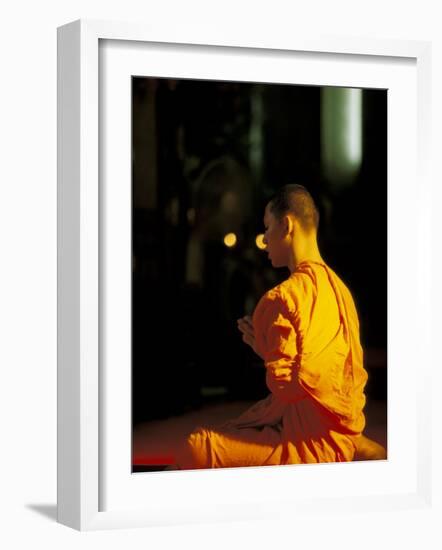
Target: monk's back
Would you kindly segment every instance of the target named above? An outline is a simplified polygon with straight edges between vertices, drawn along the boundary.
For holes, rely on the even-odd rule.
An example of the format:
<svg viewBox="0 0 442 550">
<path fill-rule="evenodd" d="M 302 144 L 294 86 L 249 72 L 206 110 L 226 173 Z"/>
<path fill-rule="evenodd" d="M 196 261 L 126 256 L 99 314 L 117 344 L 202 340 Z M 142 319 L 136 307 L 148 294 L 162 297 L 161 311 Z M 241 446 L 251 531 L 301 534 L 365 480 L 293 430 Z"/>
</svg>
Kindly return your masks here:
<svg viewBox="0 0 442 550">
<path fill-rule="evenodd" d="M 322 354 L 338 334 L 341 326 L 341 315 L 335 292 L 331 284 L 327 270 L 321 264 L 309 264 L 302 267 L 283 283 L 284 287 L 283 293 L 287 294 L 287 299 L 293 301 L 294 322 L 297 335 L 297 345 L 298 351 L 304 358 L 312 358 Z"/>
<path fill-rule="evenodd" d="M 281 295 L 287 305 L 293 325 L 296 337 L 296 362 L 299 382 L 312 398 L 336 416 L 339 422 L 356 431 L 363 424 L 362 410 L 365 404 L 364 387 L 368 376 L 363 366 L 362 350 L 359 338 L 359 323 L 356 309 L 350 292 L 340 278 L 326 264 L 307 262 L 299 265 L 296 271 L 278 287 Z"/>
</svg>

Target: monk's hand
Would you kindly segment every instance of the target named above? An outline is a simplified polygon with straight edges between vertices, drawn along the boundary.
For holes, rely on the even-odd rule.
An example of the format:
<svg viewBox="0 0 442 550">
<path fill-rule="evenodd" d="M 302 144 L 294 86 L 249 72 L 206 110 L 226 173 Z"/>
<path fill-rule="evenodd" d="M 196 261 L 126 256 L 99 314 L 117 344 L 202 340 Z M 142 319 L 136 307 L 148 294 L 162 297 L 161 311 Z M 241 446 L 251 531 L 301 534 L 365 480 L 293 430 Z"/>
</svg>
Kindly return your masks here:
<svg viewBox="0 0 442 550">
<path fill-rule="evenodd" d="M 263 359 L 263 358 L 257 350 L 255 337 L 253 325 L 252 320 L 250 316 L 245 316 L 237 320 L 238 327 L 241 333 L 242 333 L 242 337 L 243 341 L 247 344 L 253 349 L 255 353 Z"/>
</svg>

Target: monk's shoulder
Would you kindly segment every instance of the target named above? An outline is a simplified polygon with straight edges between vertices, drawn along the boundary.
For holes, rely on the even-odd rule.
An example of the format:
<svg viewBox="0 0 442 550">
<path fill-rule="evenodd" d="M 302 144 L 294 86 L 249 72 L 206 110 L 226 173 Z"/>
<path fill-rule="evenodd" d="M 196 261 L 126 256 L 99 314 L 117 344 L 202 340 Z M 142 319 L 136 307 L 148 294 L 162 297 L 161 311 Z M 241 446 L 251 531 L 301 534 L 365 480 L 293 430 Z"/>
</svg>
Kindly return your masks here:
<svg viewBox="0 0 442 550">
<path fill-rule="evenodd" d="M 301 304 L 304 304 L 312 299 L 315 295 L 317 291 L 315 281 L 315 279 L 310 272 L 294 272 L 289 278 L 279 285 L 280 289 L 279 290 L 282 298 L 290 311 L 294 311 L 298 309 Z"/>
<path fill-rule="evenodd" d="M 253 321 L 260 324 L 268 322 L 268 321 L 281 313 L 283 314 L 288 310 L 286 296 L 282 284 L 279 284 L 268 290 L 261 298 L 256 305 L 253 316 Z"/>
<path fill-rule="evenodd" d="M 257 308 L 264 309 L 270 308 L 277 307 L 283 302 L 283 298 L 281 290 L 281 285 L 277 285 L 269 290 L 262 296 L 257 305 Z"/>
<path fill-rule="evenodd" d="M 314 279 L 309 273 L 299 272 L 295 272 L 290 277 L 269 290 L 262 296 L 257 305 L 255 311 L 262 314 L 276 309 L 282 312 L 294 312 L 298 309 L 300 305 L 305 303 L 312 299 L 316 292 Z"/>
</svg>

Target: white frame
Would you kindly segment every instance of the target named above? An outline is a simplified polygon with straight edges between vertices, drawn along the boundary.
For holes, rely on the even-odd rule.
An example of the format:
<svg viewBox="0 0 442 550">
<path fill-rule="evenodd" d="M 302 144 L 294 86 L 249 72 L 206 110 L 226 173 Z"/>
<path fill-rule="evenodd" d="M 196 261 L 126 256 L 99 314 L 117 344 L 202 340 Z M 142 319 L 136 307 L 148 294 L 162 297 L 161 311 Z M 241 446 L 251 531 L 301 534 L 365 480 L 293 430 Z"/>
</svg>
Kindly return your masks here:
<svg viewBox="0 0 442 550">
<path fill-rule="evenodd" d="M 146 27 L 133 24 L 93 21 L 76 21 L 58 29 L 58 339 L 58 522 L 81 530 L 166 524 L 169 518 L 158 515 L 154 517 L 144 510 L 99 511 L 99 452 L 100 434 L 99 411 L 100 370 L 99 359 L 99 229 L 98 218 L 100 205 L 99 188 L 99 132 L 98 123 L 99 101 L 99 40 L 103 39 L 284 50 L 339 54 L 356 54 L 411 58 L 416 60 L 418 79 L 418 174 L 422 190 L 419 216 L 420 301 L 423 311 L 430 313 L 430 252 L 430 187 L 428 165 L 430 110 L 430 43 L 424 42 L 390 41 L 343 37 L 281 37 L 269 44 L 261 37 L 243 39 L 237 36 L 204 37 L 204 31 L 190 37 L 183 31 L 174 30 L 169 37 Z M 431 415 L 431 403 L 418 388 L 418 488 L 415 494 L 340 500 L 340 509 L 378 510 L 381 505 L 396 508 L 429 506 L 431 501 L 431 464 L 429 419 Z M 429 345 L 430 326 L 421 323 L 422 336 Z M 429 382 L 431 366 L 430 361 L 424 368 L 422 384 Z M 204 518 L 204 513 L 197 517 L 190 514 L 182 521 L 197 521 Z M 248 517 L 260 516 L 260 510 L 252 508 Z M 285 498 L 285 508 L 292 503 Z M 305 509 L 312 508 L 305 502 Z"/>
</svg>

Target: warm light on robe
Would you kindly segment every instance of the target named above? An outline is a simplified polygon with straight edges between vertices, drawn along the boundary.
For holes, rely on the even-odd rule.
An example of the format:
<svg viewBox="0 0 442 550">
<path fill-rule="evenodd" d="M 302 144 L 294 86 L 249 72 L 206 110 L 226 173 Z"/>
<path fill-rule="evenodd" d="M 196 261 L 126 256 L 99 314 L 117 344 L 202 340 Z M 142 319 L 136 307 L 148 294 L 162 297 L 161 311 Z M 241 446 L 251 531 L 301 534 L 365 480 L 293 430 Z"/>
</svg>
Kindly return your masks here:
<svg viewBox="0 0 442 550">
<path fill-rule="evenodd" d="M 264 359 L 266 382 L 271 393 L 267 398 L 257 403 L 238 418 L 217 427 L 197 428 L 189 437 L 184 448 L 178 454 L 179 466 L 184 469 L 351 461 L 354 455 L 357 440 L 365 426 L 363 410 L 365 403 L 364 387 L 367 379 L 359 337 L 359 324 L 356 309 L 350 292 L 336 274 L 325 264 L 304 261 L 288 279 L 265 294 L 258 303 L 253 316 L 257 351 Z"/>
</svg>

